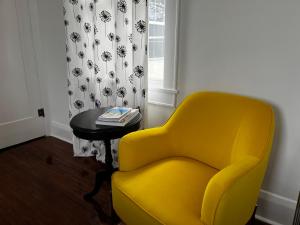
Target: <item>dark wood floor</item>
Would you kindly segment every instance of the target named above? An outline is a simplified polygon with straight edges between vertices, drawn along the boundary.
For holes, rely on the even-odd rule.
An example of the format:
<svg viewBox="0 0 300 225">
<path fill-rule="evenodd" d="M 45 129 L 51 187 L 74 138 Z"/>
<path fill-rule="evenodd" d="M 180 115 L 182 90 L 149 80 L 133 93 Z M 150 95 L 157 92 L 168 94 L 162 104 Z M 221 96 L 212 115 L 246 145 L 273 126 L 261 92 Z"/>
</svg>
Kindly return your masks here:
<svg viewBox="0 0 300 225">
<path fill-rule="evenodd" d="M 74 158 L 72 154 L 72 145 L 52 137 L 47 137 L 13 147 L 0 153 L 0 225 L 101 225 L 108 224 L 103 212 L 109 212 L 110 207 L 108 186 L 106 185 L 96 197 L 94 202 L 90 203 L 83 200 L 82 195 L 92 189 L 95 173 L 104 168 L 92 158 Z M 263 223 L 257 222 L 257 225 L 263 225 Z M 104 206 L 102 211 L 100 205 Z"/>
</svg>

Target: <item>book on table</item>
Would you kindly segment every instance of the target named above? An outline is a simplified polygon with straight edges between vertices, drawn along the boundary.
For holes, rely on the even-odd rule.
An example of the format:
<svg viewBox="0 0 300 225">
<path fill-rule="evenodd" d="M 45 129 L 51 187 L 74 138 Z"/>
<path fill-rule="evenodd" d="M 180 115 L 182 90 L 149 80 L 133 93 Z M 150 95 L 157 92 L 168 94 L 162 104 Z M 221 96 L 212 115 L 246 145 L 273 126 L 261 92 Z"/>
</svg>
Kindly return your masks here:
<svg viewBox="0 0 300 225">
<path fill-rule="evenodd" d="M 128 123 L 138 115 L 139 111 L 138 109 L 134 109 L 122 107 L 115 107 L 108 110 L 97 118 L 96 123 L 97 125 L 116 126 L 124 126 Z"/>
<path fill-rule="evenodd" d="M 131 108 L 121 107 L 114 107 L 109 109 L 101 115 L 99 116 L 97 120 L 102 121 L 118 121 L 123 118 L 129 113 L 130 113 L 132 109 Z"/>
</svg>

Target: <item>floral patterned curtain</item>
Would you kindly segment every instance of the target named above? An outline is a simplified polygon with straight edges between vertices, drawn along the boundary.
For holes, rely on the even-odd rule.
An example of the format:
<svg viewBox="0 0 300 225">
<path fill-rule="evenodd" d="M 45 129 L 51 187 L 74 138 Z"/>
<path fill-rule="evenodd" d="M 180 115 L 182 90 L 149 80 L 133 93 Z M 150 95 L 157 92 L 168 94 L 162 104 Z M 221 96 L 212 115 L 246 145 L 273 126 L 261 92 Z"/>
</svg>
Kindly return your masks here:
<svg viewBox="0 0 300 225">
<path fill-rule="evenodd" d="M 145 69 L 147 61 L 146 49 L 147 41 L 147 0 L 63 0 L 64 8 L 63 7 L 66 38 L 68 88 L 69 104 L 69 117 L 71 118 L 78 113 L 90 109 L 109 106 L 123 106 L 139 108 L 143 111 L 145 105 L 146 83 L 146 71 Z M 105 152 L 103 143 L 98 141 L 91 141 L 81 140 L 75 137 L 73 137 L 74 156 L 95 156 L 99 160 L 104 161 L 105 157 Z M 112 141 L 112 152 L 115 166 L 117 159 L 117 140 Z"/>
</svg>

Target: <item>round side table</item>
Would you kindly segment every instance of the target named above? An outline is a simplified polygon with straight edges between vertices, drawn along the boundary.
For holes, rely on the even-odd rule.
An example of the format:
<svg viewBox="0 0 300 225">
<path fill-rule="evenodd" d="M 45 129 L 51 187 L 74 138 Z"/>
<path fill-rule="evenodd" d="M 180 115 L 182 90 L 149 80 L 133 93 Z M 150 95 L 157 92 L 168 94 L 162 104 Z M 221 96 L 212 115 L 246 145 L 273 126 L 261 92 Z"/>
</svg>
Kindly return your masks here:
<svg viewBox="0 0 300 225">
<path fill-rule="evenodd" d="M 113 168 L 112 163 L 113 161 L 111 151 L 111 140 L 120 138 L 125 135 L 131 132 L 138 130 L 142 119 L 142 115 L 140 113 L 131 121 L 123 127 L 112 126 L 96 125 L 95 121 L 99 116 L 105 112 L 109 108 L 99 108 L 85 111 L 78 114 L 71 119 L 70 125 L 73 130 L 73 134 L 77 137 L 81 139 L 89 140 L 94 141 L 103 141 L 105 146 L 105 163 L 108 170 L 97 172 L 96 176 L 94 189 L 90 193 L 85 194 L 84 198 L 88 200 L 90 199 L 99 192 L 101 185 L 104 180 L 110 180 L 112 174 L 116 169 Z"/>
</svg>

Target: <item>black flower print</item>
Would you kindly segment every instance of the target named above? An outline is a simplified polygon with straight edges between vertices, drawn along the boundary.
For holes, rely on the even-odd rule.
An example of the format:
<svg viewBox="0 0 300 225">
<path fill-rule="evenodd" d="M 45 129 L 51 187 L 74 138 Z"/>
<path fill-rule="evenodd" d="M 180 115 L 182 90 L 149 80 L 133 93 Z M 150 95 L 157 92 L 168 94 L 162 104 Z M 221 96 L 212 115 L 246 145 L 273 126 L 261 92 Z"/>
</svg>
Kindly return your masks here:
<svg viewBox="0 0 300 225">
<path fill-rule="evenodd" d="M 66 47 L 66 52 L 68 53 L 69 52 L 69 48 L 67 44 L 65 47 Z"/>
<path fill-rule="evenodd" d="M 70 87 L 71 85 L 71 83 L 69 79 L 67 79 L 67 87 Z"/>
<path fill-rule="evenodd" d="M 111 21 L 111 15 L 108 11 L 104 10 L 103 11 L 102 10 L 100 14 L 99 14 L 101 21 L 106 22 L 104 23 Z"/>
<path fill-rule="evenodd" d="M 130 83 L 133 84 L 134 80 L 134 75 L 132 74 L 128 76 L 130 77 L 128 78 Z"/>
<path fill-rule="evenodd" d="M 145 33 L 146 31 L 146 22 L 143 20 L 139 20 L 135 26 L 138 32 L 141 33 Z"/>
<path fill-rule="evenodd" d="M 136 95 L 137 91 L 136 87 L 134 87 L 132 88 L 133 96 L 133 106 L 135 109 L 136 103 Z"/>
<path fill-rule="evenodd" d="M 82 11 L 83 9 L 83 5 L 81 3 L 80 8 Z"/>
<path fill-rule="evenodd" d="M 110 22 L 111 20 L 111 15 L 108 11 L 104 10 L 103 11 L 102 10 L 100 14 L 99 14 L 101 21 L 105 23 L 105 37 L 106 35 L 106 23 Z"/>
<path fill-rule="evenodd" d="M 137 6 L 140 2 L 140 0 L 133 0 L 133 2 L 135 5 L 135 20 L 136 18 L 136 8 Z"/>
<path fill-rule="evenodd" d="M 126 45 L 127 43 L 127 38 L 128 34 L 127 36 L 128 31 L 127 27 L 129 23 L 129 19 L 127 18 L 124 19 L 124 23 L 126 26 L 126 30 L 125 28 L 126 34 Z"/>
<path fill-rule="evenodd" d="M 68 77 L 70 77 L 70 65 L 71 59 L 68 55 L 66 58 L 67 64 L 68 73 Z"/>
<path fill-rule="evenodd" d="M 71 120 L 72 117 L 72 113 L 69 109 L 69 111 L 68 115 Z"/>
<path fill-rule="evenodd" d="M 142 85 L 141 82 L 142 82 L 141 79 L 144 75 L 144 70 L 143 66 L 138 65 L 138 67 L 137 65 L 134 69 L 134 75 L 138 78 L 140 79 L 140 89 Z"/>
<path fill-rule="evenodd" d="M 100 70 L 99 66 L 96 64 L 94 64 L 94 74 L 98 74 Z"/>
<path fill-rule="evenodd" d="M 111 95 L 112 97 L 112 89 L 108 87 L 105 87 L 102 92 L 103 96 L 105 96 L 107 99 L 107 107 L 108 105 L 108 99 Z"/>
<path fill-rule="evenodd" d="M 108 51 L 104 51 L 101 56 L 102 60 L 106 63 L 106 74 L 107 72 L 107 62 L 112 60 L 112 54 Z"/>
<path fill-rule="evenodd" d="M 99 93 L 101 93 L 101 86 L 102 78 L 101 77 L 97 77 L 96 80 L 96 82 L 99 86 Z"/>
<path fill-rule="evenodd" d="M 97 12 L 97 6 L 98 0 L 94 0 L 95 11 L 93 12 Z M 95 20 L 95 17 L 97 22 L 97 20 L 96 13 L 94 13 L 93 17 Z"/>
<path fill-rule="evenodd" d="M 87 44 L 85 42 L 83 45 L 84 49 L 85 47 L 85 51 L 86 53 Z"/>
<path fill-rule="evenodd" d="M 94 23 L 94 34 L 95 36 L 98 32 L 98 29 L 96 25 Z"/>
<path fill-rule="evenodd" d="M 125 108 L 128 104 L 128 101 L 126 100 L 123 101 L 123 105 Z"/>
<path fill-rule="evenodd" d="M 127 76 L 126 73 L 127 71 L 126 70 L 128 66 L 129 65 L 127 61 L 124 62 L 125 72 L 125 80 Z"/>
<path fill-rule="evenodd" d="M 110 32 L 108 35 L 108 39 L 112 42 L 112 50 L 113 48 L 113 44 L 115 37 L 114 33 Z"/>
<path fill-rule="evenodd" d="M 95 100 L 95 104 L 96 108 L 100 108 L 101 107 L 101 103 L 100 100 L 96 99 L 98 100 Z"/>
<path fill-rule="evenodd" d="M 139 47 L 135 44 L 133 44 L 132 47 L 133 52 L 136 52 L 138 48 Z"/>
<path fill-rule="evenodd" d="M 94 157 L 95 156 L 98 154 L 98 151 L 96 150 L 92 150 L 91 153 Z"/>
<path fill-rule="evenodd" d="M 139 20 L 135 25 L 137 32 L 139 32 L 141 35 L 141 49 L 142 47 L 143 34 L 146 32 L 146 22 L 143 20 Z"/>
<path fill-rule="evenodd" d="M 92 69 L 93 67 L 93 61 L 89 59 L 88 61 L 87 59 L 87 65 L 88 69 Z"/>
<path fill-rule="evenodd" d="M 69 1 L 73 6 L 73 13 L 75 19 L 75 5 L 79 4 L 78 3 L 78 0 L 69 0 Z"/>
<path fill-rule="evenodd" d="M 83 94 L 84 96 L 84 100 L 85 98 L 85 92 L 87 91 L 87 87 L 84 83 L 83 85 L 80 85 L 80 90 Z"/>
<path fill-rule="evenodd" d="M 125 46 L 123 45 L 122 45 L 118 47 L 117 50 L 117 55 L 122 58 L 122 69 L 123 67 L 123 60 L 126 56 L 127 51 Z"/>
<path fill-rule="evenodd" d="M 87 60 L 87 66 L 89 70 L 92 70 L 93 68 L 94 65 L 92 60 L 88 59 L 90 60 Z M 91 72 L 90 76 L 92 79 L 92 71 Z"/>
<path fill-rule="evenodd" d="M 118 47 L 118 43 L 122 42 L 121 41 L 121 37 L 118 35 L 116 35 L 115 39 L 117 43 L 117 47 Z"/>
<path fill-rule="evenodd" d="M 96 81 L 99 85 L 102 81 L 102 78 L 101 77 L 98 77 L 97 76 Z"/>
<path fill-rule="evenodd" d="M 68 90 L 69 102 L 71 109 L 72 107 L 72 103 L 71 105 L 73 92 L 72 90 Z"/>
<path fill-rule="evenodd" d="M 116 42 L 120 42 L 121 40 L 120 36 L 118 35 L 116 35 Z"/>
<path fill-rule="evenodd" d="M 82 68 L 83 66 L 83 60 L 85 56 L 84 52 L 83 51 L 79 51 L 78 56 L 81 60 L 82 62 Z"/>
<path fill-rule="evenodd" d="M 89 93 L 90 83 L 90 78 L 88 77 L 86 77 L 86 81 L 88 86 L 88 91 Z"/>
<path fill-rule="evenodd" d="M 64 20 L 65 31 L 66 35 L 68 35 L 68 31 L 69 21 L 68 20 Z"/>
<path fill-rule="evenodd" d="M 89 44 L 89 34 L 91 31 L 91 27 L 90 23 L 86 22 L 85 24 L 84 22 L 84 30 L 87 36 L 88 46 Z"/>
<path fill-rule="evenodd" d="M 87 146 L 82 146 L 81 149 L 82 153 L 86 153 L 89 149 L 89 147 Z"/>
<path fill-rule="evenodd" d="M 99 53 L 98 48 L 100 44 L 100 40 L 99 39 L 95 39 L 96 53 L 98 60 L 99 58 Z"/>
<path fill-rule="evenodd" d="M 117 77 L 116 76 L 116 81 L 115 81 L 118 87 L 118 84 L 120 84 L 120 79 Z"/>
<path fill-rule="evenodd" d="M 137 92 L 137 91 L 136 87 L 133 87 L 132 90 L 133 94 L 136 94 Z"/>
<path fill-rule="evenodd" d="M 92 13 L 94 10 L 94 4 L 92 2 L 89 4 L 89 8 Z"/>
<path fill-rule="evenodd" d="M 127 51 L 125 46 L 123 45 L 122 45 L 117 48 L 117 52 L 118 56 L 122 58 L 126 57 L 126 55 Z"/>
<path fill-rule="evenodd" d="M 74 103 L 74 107 L 79 110 L 79 113 L 80 111 L 84 106 L 84 102 L 80 100 L 76 100 Z"/>
<path fill-rule="evenodd" d="M 82 19 L 81 15 L 77 15 L 76 18 L 75 18 L 78 23 L 81 24 L 82 20 Z"/>
<path fill-rule="evenodd" d="M 127 92 L 125 87 L 122 87 L 118 88 L 116 93 L 117 95 L 117 97 L 122 98 L 122 104 L 123 102 L 123 98 L 126 96 Z"/>
<path fill-rule="evenodd" d="M 87 34 L 88 33 L 91 31 L 91 27 L 90 23 L 86 22 L 84 25 L 84 30 Z"/>
<path fill-rule="evenodd" d="M 144 89 L 142 89 L 142 97 L 145 98 L 146 96 L 146 90 Z"/>
<path fill-rule="evenodd" d="M 118 0 L 117 7 L 120 12 L 125 13 L 127 12 L 127 4 L 125 0 Z"/>
<path fill-rule="evenodd" d="M 134 69 L 134 75 L 138 78 L 140 78 L 144 76 L 144 70 L 143 66 L 138 65 L 138 67 L 137 65 Z"/>
<path fill-rule="evenodd" d="M 114 79 L 115 75 L 114 71 L 110 71 L 108 74 L 111 79 Z"/>
<path fill-rule="evenodd" d="M 124 20 L 124 15 L 127 11 L 127 4 L 125 0 L 118 0 L 117 4 L 117 8 L 122 14 L 123 12 L 123 22 Z"/>
<path fill-rule="evenodd" d="M 94 93 L 90 93 L 89 97 L 91 102 L 95 102 L 95 94 Z"/>
<path fill-rule="evenodd" d="M 70 36 L 71 39 L 74 44 L 75 42 L 76 51 L 76 55 L 77 53 L 77 43 L 81 41 L 81 37 L 79 33 L 75 32 L 72 32 Z"/>
<path fill-rule="evenodd" d="M 77 78 L 78 84 L 78 88 L 79 86 L 79 77 L 82 76 L 82 72 L 83 73 L 81 68 L 75 67 L 72 71 L 73 76 Z"/>
<path fill-rule="evenodd" d="M 133 34 L 131 34 L 133 33 L 129 34 L 128 38 L 131 44 L 133 41 Z"/>
<path fill-rule="evenodd" d="M 89 7 L 90 10 L 93 16 L 93 21 L 95 21 L 96 13 L 95 14 L 96 10 L 95 6 L 93 2 L 90 2 Z"/>
</svg>

